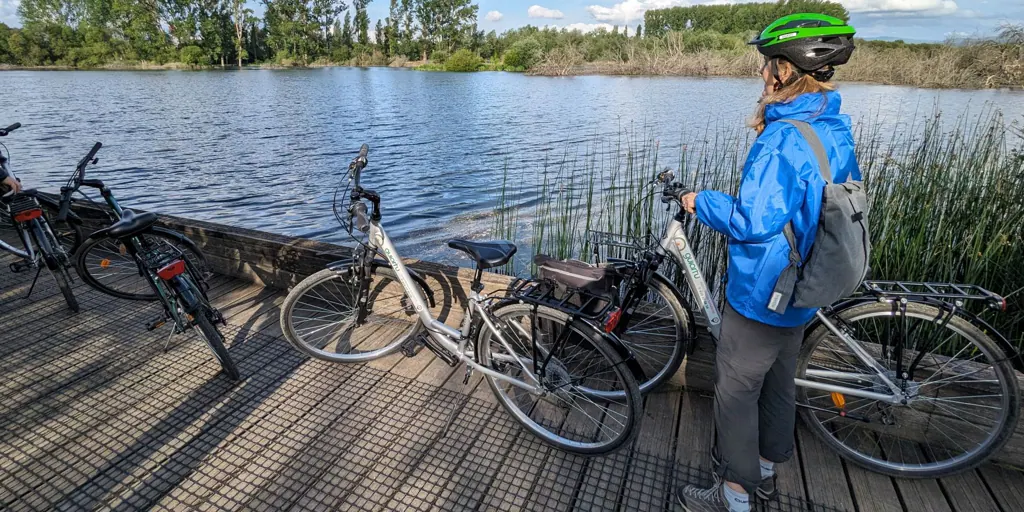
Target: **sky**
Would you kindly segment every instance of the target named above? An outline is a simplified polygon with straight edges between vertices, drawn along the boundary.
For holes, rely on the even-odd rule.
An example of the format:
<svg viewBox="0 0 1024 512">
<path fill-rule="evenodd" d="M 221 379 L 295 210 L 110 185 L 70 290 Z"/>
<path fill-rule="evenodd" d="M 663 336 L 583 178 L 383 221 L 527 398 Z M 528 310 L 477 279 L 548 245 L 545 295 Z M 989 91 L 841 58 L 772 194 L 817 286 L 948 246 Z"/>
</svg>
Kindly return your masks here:
<svg viewBox="0 0 1024 512">
<path fill-rule="evenodd" d="M 839 0 L 851 13 L 851 23 L 856 27 L 859 37 L 901 39 L 912 41 L 940 41 L 950 37 L 989 36 L 996 32 L 1000 24 L 1006 22 L 1024 24 L 1024 0 Z M 486 31 L 495 30 L 499 32 L 524 25 L 576 28 L 585 31 L 596 28 L 628 25 L 631 33 L 642 21 L 644 12 L 649 9 L 700 4 L 719 4 L 738 3 L 751 0 L 479 0 L 478 28 Z M 0 21 L 12 26 L 21 26 L 16 13 L 19 0 L 0 0 Z M 368 7 L 372 25 L 388 15 L 389 0 L 375 0 Z M 263 11 L 262 3 L 248 0 L 258 15 Z"/>
</svg>

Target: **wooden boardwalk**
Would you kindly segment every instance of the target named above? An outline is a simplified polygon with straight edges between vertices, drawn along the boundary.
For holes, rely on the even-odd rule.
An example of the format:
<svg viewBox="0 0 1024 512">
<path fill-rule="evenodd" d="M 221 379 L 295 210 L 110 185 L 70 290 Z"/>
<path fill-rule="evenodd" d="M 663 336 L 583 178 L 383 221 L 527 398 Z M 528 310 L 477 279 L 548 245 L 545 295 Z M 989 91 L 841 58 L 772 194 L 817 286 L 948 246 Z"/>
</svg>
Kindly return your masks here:
<svg viewBox="0 0 1024 512">
<path fill-rule="evenodd" d="M 114 299 L 80 284 L 74 287 L 83 311 L 71 315 L 50 277 L 44 274 L 30 300 L 23 299 L 32 275 L 8 273 L 11 255 L 0 255 L 0 397 L 0 510 L 286 510 L 676 510 L 670 494 L 674 485 L 707 480 L 711 400 L 706 394 L 676 389 L 647 396 L 642 430 L 633 446 L 610 457 L 586 458 L 552 450 L 518 427 L 493 401 L 489 388 L 476 377 L 463 386 L 464 371 L 450 368 L 425 351 L 411 359 L 398 354 L 367 365 L 338 365 L 304 358 L 281 337 L 277 315 L 283 292 L 220 276 L 212 279 L 211 295 L 230 323 L 223 331 L 245 380 L 235 384 L 225 378 L 204 343 L 194 337 L 175 337 L 165 352 L 166 328 L 149 333 L 144 325 L 158 315 L 158 305 Z M 779 468 L 782 498 L 761 510 L 956 511 L 1024 511 L 1024 474 L 991 465 L 952 478 L 914 481 L 893 480 L 845 463 L 801 428 L 797 436 L 797 458 Z M 444 429 L 452 410 L 459 412 L 449 429 Z"/>
</svg>

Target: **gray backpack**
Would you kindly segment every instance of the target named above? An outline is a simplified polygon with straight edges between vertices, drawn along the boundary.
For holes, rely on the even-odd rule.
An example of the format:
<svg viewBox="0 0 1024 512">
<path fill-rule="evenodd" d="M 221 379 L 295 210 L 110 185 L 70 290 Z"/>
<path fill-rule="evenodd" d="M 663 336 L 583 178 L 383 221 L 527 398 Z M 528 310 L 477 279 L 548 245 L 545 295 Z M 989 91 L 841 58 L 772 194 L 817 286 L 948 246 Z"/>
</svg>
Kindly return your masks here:
<svg viewBox="0 0 1024 512">
<path fill-rule="evenodd" d="M 781 120 L 795 126 L 809 144 L 818 161 L 820 171 L 826 183 L 823 193 L 821 212 L 815 239 L 806 262 L 801 265 L 802 259 L 798 250 L 792 223 L 787 224 L 783 232 L 790 246 L 789 263 L 777 282 L 767 309 L 783 315 L 792 297 L 794 307 L 815 308 L 827 306 L 842 298 L 847 297 L 859 287 L 867 274 L 870 254 L 870 240 L 867 219 L 867 198 L 862 181 L 849 181 L 839 184 L 832 183 L 831 171 L 826 151 L 821 141 L 810 125 L 802 121 L 785 119 Z"/>
</svg>

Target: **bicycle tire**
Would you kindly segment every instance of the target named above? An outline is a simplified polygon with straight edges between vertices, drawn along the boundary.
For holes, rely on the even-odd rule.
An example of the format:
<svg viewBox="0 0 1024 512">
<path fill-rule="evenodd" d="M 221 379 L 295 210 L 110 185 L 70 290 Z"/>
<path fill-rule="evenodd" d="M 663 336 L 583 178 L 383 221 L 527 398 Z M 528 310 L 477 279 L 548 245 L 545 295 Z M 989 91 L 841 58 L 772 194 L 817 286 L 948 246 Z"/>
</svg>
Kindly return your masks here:
<svg viewBox="0 0 1024 512">
<path fill-rule="evenodd" d="M 155 301 L 158 297 L 145 277 L 141 274 L 135 261 L 123 248 L 123 242 L 110 238 L 90 238 L 81 245 L 75 255 L 75 268 L 82 280 L 91 287 L 105 294 L 128 300 Z M 149 242 L 161 243 L 164 251 L 172 251 L 172 247 L 183 253 L 198 273 L 201 278 L 205 279 L 211 274 L 206 258 L 193 241 L 175 231 L 159 227 L 153 227 L 145 233 L 138 236 Z"/>
<path fill-rule="evenodd" d="M 543 384 L 549 388 L 544 397 L 551 397 L 569 405 L 579 405 L 575 397 L 584 397 L 586 408 L 596 407 L 591 414 L 585 411 L 567 411 L 560 420 L 556 409 L 562 407 L 547 399 L 542 406 L 540 397 L 526 411 L 500 387 L 498 378 L 485 374 L 484 377 L 498 401 L 517 422 L 544 442 L 561 450 L 588 456 L 606 454 L 629 444 L 636 435 L 642 412 L 642 401 L 639 386 L 622 357 L 610 344 L 603 333 L 592 324 L 576 319 L 570 319 L 564 312 L 537 305 L 536 312 L 553 325 L 567 325 L 581 338 L 576 350 L 568 357 L 549 358 L 545 365 L 556 363 L 550 370 L 551 376 L 540 377 Z M 606 369 L 600 374 L 615 378 L 613 385 L 622 395 L 599 400 L 605 404 L 604 410 L 592 397 L 594 392 L 577 390 L 568 366 L 581 350 L 604 361 Z M 492 358 L 492 330 L 486 324 L 479 327 L 476 342 L 476 356 L 479 364 L 500 373 L 510 370 L 522 373 L 521 368 L 512 363 L 497 362 Z M 507 321 L 512 317 L 524 318 L 535 310 L 533 305 L 510 301 L 497 305 L 489 311 L 507 341 L 516 333 Z M 607 440 L 600 439 L 607 427 L 617 426 L 622 428 L 610 433 Z M 529 393 L 511 385 L 508 390 L 523 396 Z M 589 370 L 595 367 L 591 358 L 583 369 Z M 595 416 L 601 417 L 598 425 L 588 425 L 587 421 L 594 423 Z M 516 338 L 521 348 L 526 351 L 522 338 Z M 588 381 L 591 376 L 576 377 Z M 571 397 L 566 399 L 560 393 Z"/>
<path fill-rule="evenodd" d="M 675 375 L 682 363 L 689 348 L 695 337 L 691 313 L 687 304 L 680 300 L 675 289 L 665 277 L 655 272 L 649 284 L 649 294 L 655 294 L 658 298 L 647 303 L 655 305 L 655 300 L 664 301 L 664 306 L 650 312 L 649 316 L 642 316 L 646 312 L 643 303 L 637 306 L 628 321 L 617 335 L 622 342 L 634 355 L 648 378 L 639 383 L 641 392 L 645 394 L 659 387 Z M 654 317 L 667 309 L 671 317 L 671 321 L 675 328 L 675 333 L 667 333 L 668 326 L 662 325 L 668 318 L 658 319 Z M 664 357 L 666 348 L 670 351 L 668 357 Z M 658 337 L 663 338 L 659 343 L 653 340 Z M 652 334 L 652 322 L 656 322 L 653 327 L 656 332 Z"/>
<path fill-rule="evenodd" d="M 376 269 L 369 285 L 370 295 L 367 299 L 367 307 L 372 310 L 383 309 L 387 313 L 371 312 L 363 324 L 354 326 L 353 319 L 357 278 L 344 276 L 333 270 L 325 269 L 311 275 L 302 281 L 290 291 L 281 308 L 280 321 L 285 338 L 298 350 L 312 357 L 328 361 L 347 363 L 361 363 L 384 357 L 398 350 L 405 341 L 416 334 L 422 325 L 417 314 L 408 303 L 404 289 L 393 270 L 386 268 Z M 301 317 L 307 311 L 310 317 Z"/>
<path fill-rule="evenodd" d="M 81 310 L 71 287 L 70 279 L 67 272 L 66 263 L 57 253 L 53 244 L 60 244 L 47 228 L 45 219 L 34 219 L 31 225 L 31 233 L 43 256 L 48 271 L 53 277 L 70 310 L 76 314 Z"/>
<path fill-rule="evenodd" d="M 240 379 L 240 373 L 223 342 L 223 336 L 209 318 L 209 311 L 197 311 L 194 315 L 194 319 L 195 325 L 220 364 L 225 374 L 232 380 L 236 381 Z"/>
<path fill-rule="evenodd" d="M 890 476 L 906 478 L 933 478 L 951 475 L 977 467 L 1003 446 L 1014 433 L 1019 416 L 1019 389 L 1014 370 L 995 341 L 961 316 L 952 316 L 931 304 L 907 303 L 905 316 L 889 303 L 872 302 L 851 306 L 833 314 L 859 341 L 878 328 L 867 324 L 867 320 L 890 317 L 899 319 L 908 333 L 925 333 L 920 337 L 927 337 L 929 325 L 941 330 L 944 341 L 958 335 L 968 343 L 952 357 L 914 348 L 903 348 L 901 358 L 908 360 L 916 354 L 933 367 L 942 364 L 925 379 L 911 375 L 908 379 L 900 379 L 894 373 L 889 377 L 904 388 L 915 392 L 914 398 L 906 405 L 894 406 L 875 401 L 857 408 L 866 411 L 847 418 L 848 424 L 833 420 L 835 412 L 811 409 L 826 404 L 825 396 L 838 408 L 837 400 L 842 401 L 844 413 L 848 415 L 845 395 L 840 399 L 826 392 L 797 386 L 797 399 L 801 417 L 819 439 L 846 459 L 869 470 Z M 822 324 L 807 335 L 798 360 L 797 377 L 806 378 L 813 359 L 814 368 L 833 372 L 841 365 L 854 366 L 850 361 L 860 362 L 835 349 L 831 352 L 836 361 L 828 361 L 829 354 L 816 351 L 831 332 Z M 922 445 L 921 436 L 941 434 L 958 448 L 963 448 L 957 440 L 970 435 L 986 421 L 989 413 L 996 416 L 992 430 L 977 447 L 958 455 L 953 454 L 949 446 Z M 989 376 L 997 378 L 999 395 L 991 395 L 987 390 L 975 396 L 941 396 L 945 393 L 992 388 Z M 840 369 L 845 375 L 843 383 L 853 381 L 877 392 L 881 384 L 868 382 L 869 374 L 860 379 L 851 379 L 852 371 Z M 955 359 L 968 349 L 990 360 L 991 371 L 982 363 Z M 872 420 L 867 414 L 878 414 L 881 421 L 863 424 L 874 425 L 852 438 L 855 427 L 865 419 Z M 881 356 L 885 353 L 885 344 L 860 341 L 862 348 Z M 893 428 L 905 424 L 913 427 L 923 413 L 927 418 L 927 429 L 911 428 L 898 432 Z M 966 377 L 973 375 L 985 376 L 986 380 L 967 380 L 952 389 L 957 372 Z M 972 407 L 976 402 L 983 408 L 964 417 L 958 414 L 962 407 Z M 871 356 L 889 372 L 891 367 L 881 357 Z M 984 406 L 974 400 L 998 397 Z M 822 393 L 821 400 L 809 398 L 809 392 Z M 896 462 L 881 459 L 898 456 L 902 461 Z M 829 382 L 826 376 L 817 376 L 818 382 Z M 944 371 L 949 367 L 953 377 L 947 377 Z M 916 327 L 910 327 L 909 320 L 917 320 Z M 829 420 L 822 421 L 827 412 Z M 947 460 L 938 458 L 953 455 Z M 852 397 L 861 401 L 870 399 Z"/>
</svg>

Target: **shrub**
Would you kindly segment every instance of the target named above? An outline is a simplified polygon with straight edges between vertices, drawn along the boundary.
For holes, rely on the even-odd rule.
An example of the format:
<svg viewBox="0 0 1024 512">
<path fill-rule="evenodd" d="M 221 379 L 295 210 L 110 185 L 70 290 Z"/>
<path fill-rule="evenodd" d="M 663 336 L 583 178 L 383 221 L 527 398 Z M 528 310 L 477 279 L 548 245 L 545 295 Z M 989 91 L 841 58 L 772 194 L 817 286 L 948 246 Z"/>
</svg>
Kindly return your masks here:
<svg viewBox="0 0 1024 512">
<path fill-rule="evenodd" d="M 449 56 L 448 52 L 444 50 L 434 50 L 430 55 L 429 61 L 436 63 L 443 64 L 448 60 Z"/>
<path fill-rule="evenodd" d="M 539 42 L 532 37 L 528 37 L 515 42 L 505 53 L 503 59 L 506 67 L 528 69 L 537 63 L 541 57 L 541 46 Z"/>
<path fill-rule="evenodd" d="M 465 72 L 477 71 L 482 63 L 482 58 L 470 50 L 466 49 L 460 49 L 447 59 L 444 66 L 446 71 Z"/>
<path fill-rule="evenodd" d="M 352 58 L 351 51 L 348 47 L 342 45 L 337 47 L 332 50 L 330 59 L 333 63 L 342 64 L 346 64 Z"/>
<path fill-rule="evenodd" d="M 181 62 L 190 66 L 209 65 L 209 58 L 204 53 L 202 49 L 198 46 L 190 45 L 181 49 L 180 54 Z"/>
</svg>

